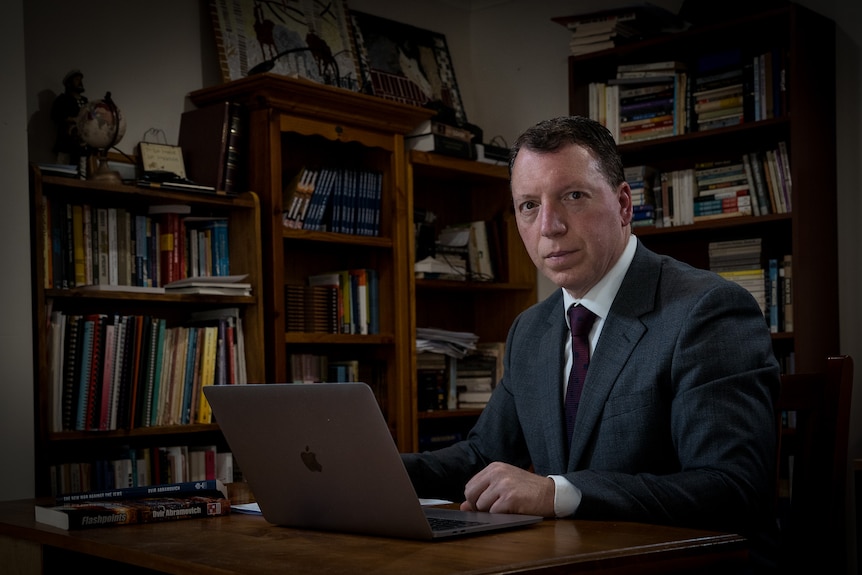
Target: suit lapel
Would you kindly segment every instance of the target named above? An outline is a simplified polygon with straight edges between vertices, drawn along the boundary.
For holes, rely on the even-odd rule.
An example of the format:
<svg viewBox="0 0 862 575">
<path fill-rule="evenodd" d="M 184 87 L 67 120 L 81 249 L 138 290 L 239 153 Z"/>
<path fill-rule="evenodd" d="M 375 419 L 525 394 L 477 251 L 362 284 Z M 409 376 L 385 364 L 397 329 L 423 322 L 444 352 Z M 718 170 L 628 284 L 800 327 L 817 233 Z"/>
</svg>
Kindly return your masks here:
<svg viewBox="0 0 862 575">
<path fill-rule="evenodd" d="M 657 256 L 639 244 L 635 256 L 615 298 L 604 324 L 598 344 L 590 361 L 590 366 L 585 381 L 568 460 L 568 470 L 576 470 L 598 421 L 602 414 L 605 403 L 620 373 L 646 330 L 640 317 L 653 309 L 660 273 Z"/>
<path fill-rule="evenodd" d="M 563 384 L 562 369 L 557 361 L 544 361 L 536 381 L 542 382 L 540 403 L 543 420 L 541 424 L 545 435 L 545 443 L 551 463 L 551 469 L 565 469 L 567 443 L 564 432 Z M 567 330 L 562 310 L 562 296 L 560 291 L 554 305 L 550 306 L 546 320 L 547 328 L 541 337 L 539 349 L 544 351 L 550 358 L 558 358 Z"/>
</svg>

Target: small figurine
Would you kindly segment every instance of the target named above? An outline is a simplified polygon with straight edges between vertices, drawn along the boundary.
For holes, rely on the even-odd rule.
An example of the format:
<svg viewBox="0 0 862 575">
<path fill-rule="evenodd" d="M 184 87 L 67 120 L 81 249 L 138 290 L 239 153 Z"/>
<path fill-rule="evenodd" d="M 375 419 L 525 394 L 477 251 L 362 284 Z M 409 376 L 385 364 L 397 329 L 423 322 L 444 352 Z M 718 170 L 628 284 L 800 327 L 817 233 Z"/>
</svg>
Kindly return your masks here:
<svg viewBox="0 0 862 575">
<path fill-rule="evenodd" d="M 86 147 L 77 132 L 76 121 L 80 110 L 89 100 L 84 96 L 83 75 L 80 70 L 75 69 L 68 72 L 63 79 L 64 91 L 55 98 L 52 107 L 51 116 L 56 126 L 57 134 L 54 151 L 57 155 L 57 162 L 63 164 L 78 164 L 82 156 L 86 156 Z"/>
</svg>

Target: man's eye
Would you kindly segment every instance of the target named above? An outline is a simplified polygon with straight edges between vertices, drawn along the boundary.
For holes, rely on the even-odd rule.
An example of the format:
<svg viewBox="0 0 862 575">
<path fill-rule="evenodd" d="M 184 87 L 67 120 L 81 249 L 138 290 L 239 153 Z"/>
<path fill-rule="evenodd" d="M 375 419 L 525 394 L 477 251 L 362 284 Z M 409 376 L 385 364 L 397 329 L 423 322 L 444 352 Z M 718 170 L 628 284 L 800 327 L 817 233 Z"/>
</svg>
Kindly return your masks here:
<svg viewBox="0 0 862 575">
<path fill-rule="evenodd" d="M 583 193 L 579 191 L 572 191 L 574 192 L 569 192 L 567 195 L 568 198 L 578 200 L 576 199 L 580 199 L 583 195 Z"/>
<path fill-rule="evenodd" d="M 529 211 L 537 207 L 536 203 L 532 201 L 525 201 L 521 206 L 521 211 Z"/>
</svg>

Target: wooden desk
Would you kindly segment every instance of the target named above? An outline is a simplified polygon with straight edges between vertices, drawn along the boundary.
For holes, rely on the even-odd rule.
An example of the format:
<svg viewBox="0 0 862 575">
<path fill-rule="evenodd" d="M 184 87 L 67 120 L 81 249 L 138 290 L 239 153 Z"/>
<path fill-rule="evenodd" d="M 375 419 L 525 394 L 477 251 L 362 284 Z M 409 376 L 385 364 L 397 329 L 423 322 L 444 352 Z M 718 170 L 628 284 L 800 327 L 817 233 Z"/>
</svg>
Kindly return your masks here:
<svg viewBox="0 0 862 575">
<path fill-rule="evenodd" d="M 0 565 L 10 574 L 75 572 L 74 565 L 95 572 L 147 573 L 200 574 L 307 574 L 368 573 L 410 575 L 513 573 L 557 573 L 601 571 L 605 573 L 694 573 L 727 572 L 729 565 L 739 565 L 746 557 L 743 537 L 688 529 L 619 522 L 548 520 L 536 525 L 497 534 L 477 536 L 441 542 L 421 542 L 301 530 L 272 526 L 261 517 L 235 513 L 230 516 L 155 524 L 113 527 L 67 532 L 33 522 L 33 501 L 0 502 Z"/>
</svg>

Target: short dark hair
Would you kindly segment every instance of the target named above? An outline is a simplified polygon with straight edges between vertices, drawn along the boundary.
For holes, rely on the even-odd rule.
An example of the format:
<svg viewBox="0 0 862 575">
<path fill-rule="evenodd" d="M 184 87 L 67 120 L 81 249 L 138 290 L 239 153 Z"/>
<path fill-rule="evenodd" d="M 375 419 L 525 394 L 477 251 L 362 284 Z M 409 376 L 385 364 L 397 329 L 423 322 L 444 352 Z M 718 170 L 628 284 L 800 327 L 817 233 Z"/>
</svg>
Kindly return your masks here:
<svg viewBox="0 0 862 575">
<path fill-rule="evenodd" d="M 608 129 L 598 122 L 582 116 L 563 116 L 541 121 L 520 135 L 510 149 L 509 162 L 509 175 L 511 181 L 512 169 L 521 147 L 538 153 L 555 151 L 566 145 L 575 144 L 588 149 L 598 161 L 600 168 L 608 183 L 614 188 L 625 181 L 624 166 L 612 135 Z"/>
</svg>

